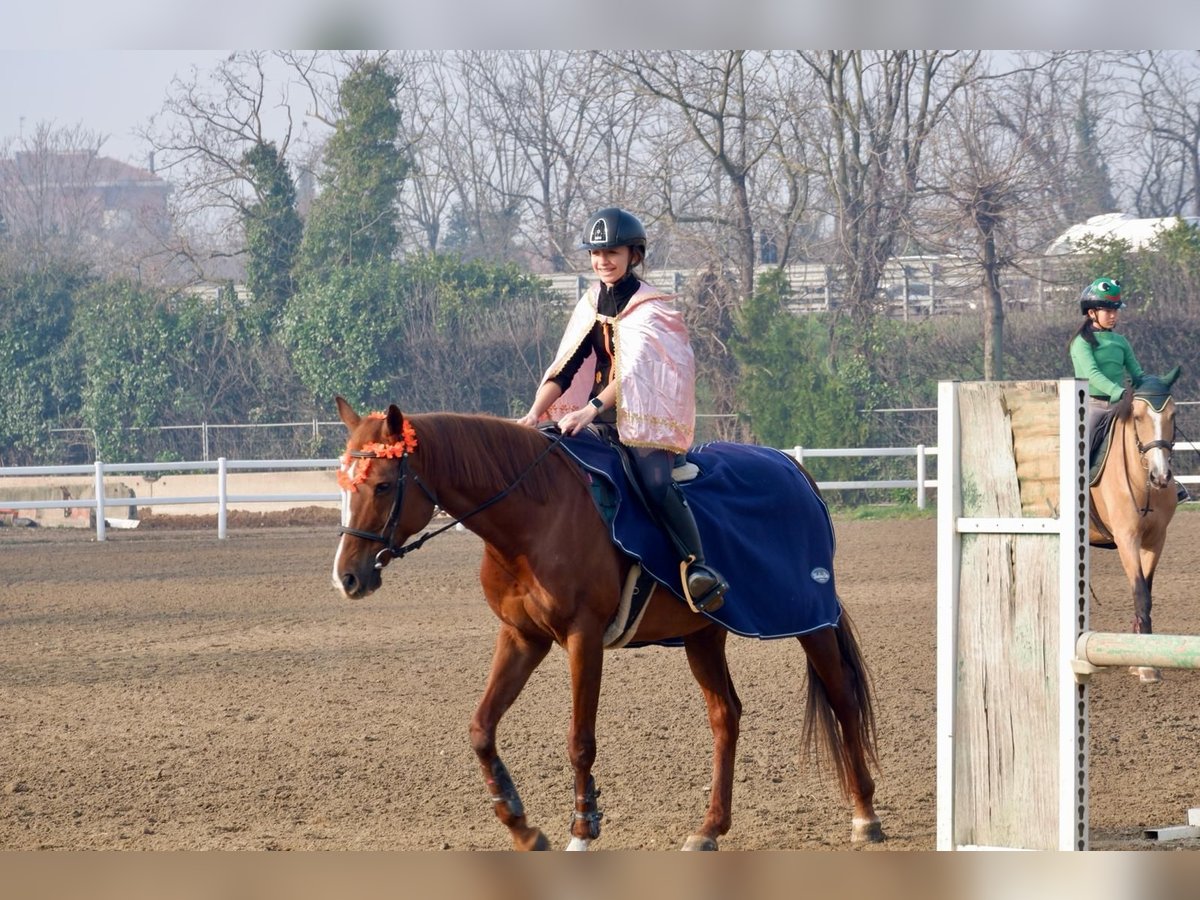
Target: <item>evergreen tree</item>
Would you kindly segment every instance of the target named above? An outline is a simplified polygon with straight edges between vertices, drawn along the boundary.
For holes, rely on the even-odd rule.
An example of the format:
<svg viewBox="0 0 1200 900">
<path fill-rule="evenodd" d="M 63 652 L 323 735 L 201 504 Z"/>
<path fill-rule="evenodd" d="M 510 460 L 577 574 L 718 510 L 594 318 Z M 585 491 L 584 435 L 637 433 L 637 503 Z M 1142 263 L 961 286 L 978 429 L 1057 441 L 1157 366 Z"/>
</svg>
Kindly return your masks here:
<svg viewBox="0 0 1200 900">
<path fill-rule="evenodd" d="M 786 275 L 776 268 L 760 276 L 755 293 L 740 311 L 732 349 L 742 371 L 737 394 L 758 442 L 775 447 L 806 446 L 860 446 L 866 435 L 865 421 L 856 412 L 858 403 L 849 383 L 832 369 L 829 337 L 821 315 L 795 316 L 786 309 Z"/>
<path fill-rule="evenodd" d="M 142 437 L 134 430 L 162 425 L 164 413 L 174 407 L 177 398 L 172 388 L 172 368 L 187 358 L 188 335 L 180 333 L 168 305 L 154 293 L 128 281 L 119 280 L 95 285 L 80 303 L 78 318 L 79 334 L 86 360 L 82 388 L 82 422 L 95 434 L 97 458 L 110 462 L 139 461 L 143 456 Z"/>
<path fill-rule="evenodd" d="M 61 458 L 47 428 L 62 416 L 72 414 L 78 406 L 78 390 L 74 377 L 77 371 L 71 334 L 76 297 L 88 280 L 83 270 L 64 264 L 21 269 L 15 265 L 0 265 L 0 377 L 4 384 L 4 398 L 0 403 L 0 464 L 9 465 L 58 462 Z"/>
<path fill-rule="evenodd" d="M 278 320 L 285 304 L 294 292 L 293 268 L 302 233 L 302 223 L 296 208 L 296 190 L 287 162 L 281 158 L 273 142 L 258 142 L 242 157 L 258 200 L 243 210 L 247 255 L 246 282 L 253 298 L 250 310 L 255 332 L 266 333 Z"/>
<path fill-rule="evenodd" d="M 1117 205 L 1113 195 L 1111 179 L 1100 146 L 1100 142 L 1097 134 L 1099 118 L 1089 101 L 1089 94 L 1085 83 L 1080 95 L 1074 124 L 1077 141 L 1075 181 L 1072 204 L 1075 221 L 1083 221 L 1092 216 L 1117 210 Z"/>
<path fill-rule="evenodd" d="M 399 77 L 384 58 L 361 61 L 342 82 L 339 94 L 343 112 L 325 149 L 321 191 L 314 200 L 304 231 L 298 263 L 301 279 L 326 280 L 335 268 L 390 261 L 399 241 L 396 203 L 400 187 L 410 168 L 410 162 L 399 146 L 400 115 L 396 102 Z"/>
</svg>

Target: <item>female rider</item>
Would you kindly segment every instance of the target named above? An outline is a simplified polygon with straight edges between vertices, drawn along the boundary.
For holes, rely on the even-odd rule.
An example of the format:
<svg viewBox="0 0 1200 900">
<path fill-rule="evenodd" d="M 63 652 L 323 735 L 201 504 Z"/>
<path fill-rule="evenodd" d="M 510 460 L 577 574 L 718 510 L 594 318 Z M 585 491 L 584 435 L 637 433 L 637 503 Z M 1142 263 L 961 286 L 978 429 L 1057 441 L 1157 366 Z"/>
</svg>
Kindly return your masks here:
<svg viewBox="0 0 1200 900">
<path fill-rule="evenodd" d="M 595 423 L 630 450 L 646 502 L 680 555 L 683 590 L 696 610 L 712 612 L 721 606 L 728 584 L 705 561 L 699 533 L 684 494 L 672 478 L 673 458 L 690 447 L 694 434 L 694 359 L 688 332 L 672 297 L 641 281 L 632 270 L 646 258 L 646 232 L 641 222 L 626 210 L 610 206 L 589 217 L 580 248 L 589 250 L 592 267 L 598 279 L 579 301 L 568 324 L 555 359 L 543 377 L 528 413 L 518 421 L 533 426 L 545 418 L 556 419 L 563 434 L 572 435 Z"/>
</svg>

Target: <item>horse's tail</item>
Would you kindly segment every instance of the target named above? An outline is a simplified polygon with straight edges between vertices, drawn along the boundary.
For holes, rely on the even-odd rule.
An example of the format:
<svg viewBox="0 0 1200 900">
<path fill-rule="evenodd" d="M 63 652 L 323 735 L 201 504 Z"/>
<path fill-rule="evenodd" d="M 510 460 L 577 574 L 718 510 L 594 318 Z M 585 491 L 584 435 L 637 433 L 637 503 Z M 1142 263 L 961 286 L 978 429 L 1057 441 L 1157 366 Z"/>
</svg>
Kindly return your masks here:
<svg viewBox="0 0 1200 900">
<path fill-rule="evenodd" d="M 854 735 L 845 734 L 839 724 L 825 684 L 820 678 L 810 660 L 808 664 L 808 696 L 803 728 L 803 742 L 810 754 L 818 759 L 829 757 L 844 794 L 849 794 L 846 746 L 848 742 L 858 743 L 867 759 L 878 771 L 877 736 L 872 687 L 869 673 L 861 653 L 855 629 L 847 611 L 843 607 L 839 624 L 834 630 L 842 661 L 849 676 L 848 688 L 855 702 L 857 717 L 853 724 Z"/>
</svg>

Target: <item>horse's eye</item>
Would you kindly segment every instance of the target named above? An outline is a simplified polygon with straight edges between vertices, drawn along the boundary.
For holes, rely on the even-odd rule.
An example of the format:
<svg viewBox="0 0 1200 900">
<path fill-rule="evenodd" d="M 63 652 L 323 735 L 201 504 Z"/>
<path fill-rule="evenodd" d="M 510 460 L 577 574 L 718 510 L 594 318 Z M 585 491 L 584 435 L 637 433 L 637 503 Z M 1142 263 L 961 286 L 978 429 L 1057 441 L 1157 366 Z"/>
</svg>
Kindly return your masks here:
<svg viewBox="0 0 1200 900">
<path fill-rule="evenodd" d="M 376 496 L 381 496 L 390 492 L 392 485 L 388 482 L 380 482 L 375 487 L 374 492 Z"/>
</svg>

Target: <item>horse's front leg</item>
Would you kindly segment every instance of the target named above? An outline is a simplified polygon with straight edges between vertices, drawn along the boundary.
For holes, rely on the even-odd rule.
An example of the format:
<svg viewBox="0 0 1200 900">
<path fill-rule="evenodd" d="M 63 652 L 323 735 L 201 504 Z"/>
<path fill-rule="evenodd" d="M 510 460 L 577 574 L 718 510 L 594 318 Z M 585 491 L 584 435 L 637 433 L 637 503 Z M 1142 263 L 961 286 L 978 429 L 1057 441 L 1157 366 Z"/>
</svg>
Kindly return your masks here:
<svg viewBox="0 0 1200 900">
<path fill-rule="evenodd" d="M 1154 574 L 1158 563 L 1162 543 L 1161 536 L 1155 545 L 1147 546 L 1144 539 L 1137 555 L 1138 562 L 1137 577 L 1131 577 L 1134 612 L 1133 633 L 1146 634 L 1152 633 L 1152 594 Z M 1162 679 L 1161 671 L 1157 667 L 1145 666 L 1132 666 L 1129 671 L 1143 683 L 1148 684 L 1159 683 Z"/>
<path fill-rule="evenodd" d="M 1119 555 L 1130 585 L 1134 614 L 1132 629 L 1134 633 L 1145 634 L 1152 633 L 1152 610 L 1151 581 L 1153 568 L 1149 569 L 1149 578 L 1143 564 L 1143 548 L 1136 536 L 1127 536 L 1116 540 Z"/>
<path fill-rule="evenodd" d="M 571 836 L 567 850 L 586 851 L 592 841 L 599 837 L 602 816 L 597 803 L 598 794 L 591 771 L 596 757 L 595 726 L 599 701 L 603 660 L 602 627 L 579 630 L 571 635 L 566 642 L 571 673 L 572 693 L 572 718 L 568 738 L 568 755 L 574 771 L 574 811 L 570 830 Z"/>
<path fill-rule="evenodd" d="M 736 746 L 740 731 L 741 703 L 733 686 L 725 653 L 727 630 L 714 625 L 687 636 L 684 643 L 690 668 L 704 695 L 713 739 L 713 765 L 709 807 L 700 828 L 686 840 L 683 850 L 718 850 L 717 838 L 727 833 L 731 826 L 734 765 Z"/>
<path fill-rule="evenodd" d="M 540 829 L 528 825 L 522 803 L 513 780 L 496 750 L 495 734 L 499 721 L 518 696 L 534 670 L 546 656 L 552 642 L 532 640 L 505 623 L 498 634 L 489 679 L 470 726 L 471 744 L 479 760 L 492 801 L 495 814 L 510 831 L 515 850 L 549 850 L 549 843 Z"/>
</svg>

